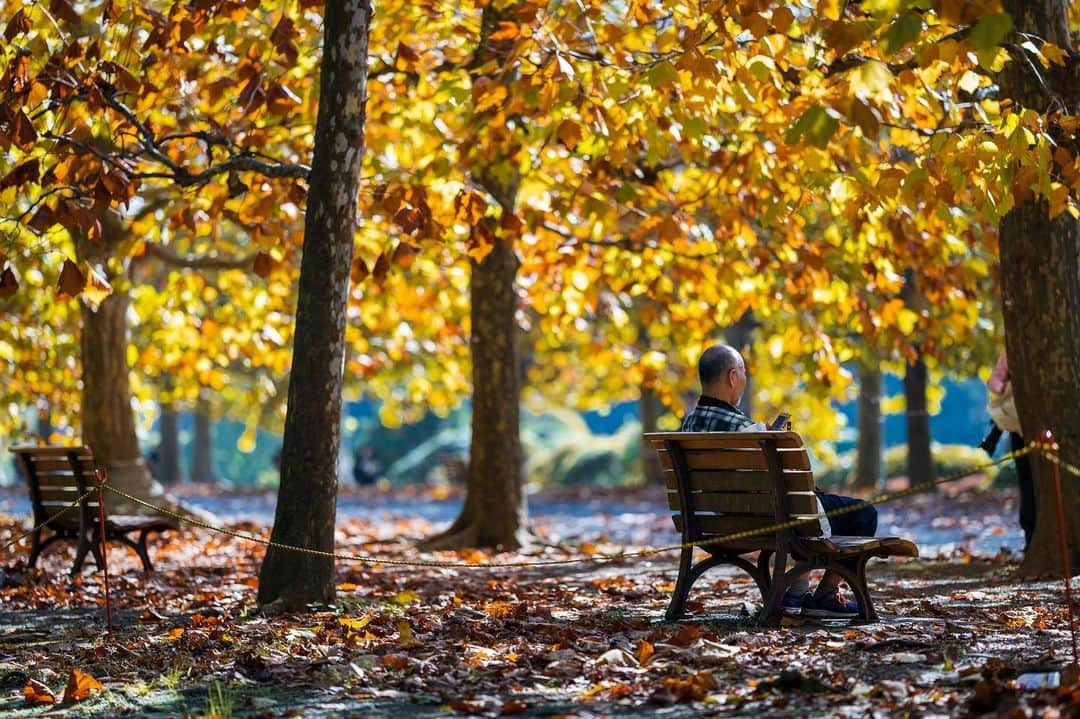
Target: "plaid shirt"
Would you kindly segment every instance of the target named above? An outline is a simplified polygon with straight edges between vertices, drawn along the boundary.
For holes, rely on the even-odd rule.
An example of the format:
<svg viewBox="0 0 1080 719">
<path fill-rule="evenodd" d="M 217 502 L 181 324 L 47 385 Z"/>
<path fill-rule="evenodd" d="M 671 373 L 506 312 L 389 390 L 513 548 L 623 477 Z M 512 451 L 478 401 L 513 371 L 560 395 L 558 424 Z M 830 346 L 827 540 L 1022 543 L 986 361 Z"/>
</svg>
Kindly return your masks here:
<svg viewBox="0 0 1080 719">
<path fill-rule="evenodd" d="M 732 405 L 725 401 L 701 395 L 696 406 L 683 420 L 680 428 L 681 432 L 733 432 L 742 431 L 755 423 L 749 418 Z"/>
</svg>

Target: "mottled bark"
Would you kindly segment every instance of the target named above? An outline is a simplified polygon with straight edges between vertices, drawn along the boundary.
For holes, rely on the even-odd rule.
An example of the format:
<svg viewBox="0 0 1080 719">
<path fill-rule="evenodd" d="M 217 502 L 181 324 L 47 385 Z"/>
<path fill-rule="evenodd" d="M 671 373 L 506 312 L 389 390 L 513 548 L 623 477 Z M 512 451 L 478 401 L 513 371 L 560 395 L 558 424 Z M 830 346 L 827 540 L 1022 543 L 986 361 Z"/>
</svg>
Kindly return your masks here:
<svg viewBox="0 0 1080 719">
<path fill-rule="evenodd" d="M 489 547 L 519 548 L 530 543 L 519 422 L 521 375 L 519 371 L 516 276 L 519 263 L 513 247 L 513 236 L 494 226 L 490 227 L 495 237 L 493 250 L 480 262 L 471 262 L 470 293 L 471 350 L 473 387 L 471 440 L 465 502 L 459 516 L 446 531 L 419 544 L 422 548 Z M 475 180 L 495 199 L 503 213 L 514 213 L 520 179 L 510 147 L 498 147 L 473 157 L 471 171 Z M 484 7 L 479 48 L 474 56 L 473 67 L 481 67 L 490 61 L 499 61 L 509 50 L 508 44 L 489 39 L 500 21 L 512 19 L 507 9 L 499 10 L 490 5 Z M 488 118 L 477 118 L 479 133 Z"/>
<path fill-rule="evenodd" d="M 1050 219 L 1047 204 L 1030 196 L 1018 198 L 1016 207 L 1004 216 L 999 226 L 1000 263 L 1006 342 L 1015 399 L 1026 439 L 1032 439 L 1045 429 L 1052 429 L 1060 445 L 1061 459 L 1080 466 L 1080 225 L 1068 212 Z M 1075 114 L 1080 103 L 1077 59 L 1072 58 L 1065 68 L 1034 66 L 1040 77 L 1026 63 L 1010 62 L 1000 76 L 1001 92 L 1018 106 L 1042 111 L 1059 103 Z M 1019 572 L 1026 575 L 1044 575 L 1062 572 L 1055 499 L 1048 462 L 1036 457 L 1033 462 L 1037 506 L 1035 533 Z M 1066 0 L 1006 0 L 1005 7 L 1014 19 L 1014 29 L 1070 48 Z M 1080 570 L 1080 478 L 1062 472 L 1066 540 L 1072 574 Z"/>
<path fill-rule="evenodd" d="M 213 417 L 211 403 L 206 394 L 209 390 L 203 389 L 203 394 L 197 402 L 194 417 L 194 429 L 191 448 L 191 476 L 193 482 L 210 484 L 218 482 L 213 463 Z"/>
<path fill-rule="evenodd" d="M 927 398 L 928 371 L 925 362 L 921 356 L 913 362 L 908 363 L 904 379 L 904 389 L 906 408 L 907 445 L 908 449 L 907 464 L 907 472 L 911 484 L 933 481 L 936 477 L 931 452 L 931 434 Z"/>
<path fill-rule="evenodd" d="M 884 481 L 883 444 L 884 429 L 881 408 L 881 401 L 883 377 L 879 367 L 860 363 L 858 376 L 859 382 L 859 391 L 857 411 L 857 433 L 855 479 L 854 485 L 857 489 L 871 491 L 880 486 Z"/>
<path fill-rule="evenodd" d="M 341 388 L 345 350 L 344 336 L 350 267 L 354 241 L 361 160 L 363 153 L 366 89 L 371 6 L 368 0 L 346 0 L 326 4 L 319 103 L 298 295 L 296 330 L 281 460 L 281 479 L 271 540 L 327 553 L 333 552 L 340 443 Z M 300 610 L 312 603 L 330 602 L 334 597 L 334 558 L 270 547 L 260 572 L 258 603 L 270 610 Z"/>
</svg>

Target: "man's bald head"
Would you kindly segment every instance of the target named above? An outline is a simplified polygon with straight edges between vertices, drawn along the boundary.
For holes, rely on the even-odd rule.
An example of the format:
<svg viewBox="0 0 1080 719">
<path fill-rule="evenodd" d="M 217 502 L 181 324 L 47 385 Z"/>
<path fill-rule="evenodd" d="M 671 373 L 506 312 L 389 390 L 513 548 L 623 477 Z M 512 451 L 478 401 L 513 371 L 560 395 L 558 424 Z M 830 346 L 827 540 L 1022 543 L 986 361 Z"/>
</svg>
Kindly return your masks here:
<svg viewBox="0 0 1080 719">
<path fill-rule="evenodd" d="M 716 344 L 705 350 L 699 360 L 698 369 L 702 390 L 702 394 L 724 400 L 734 405 L 738 404 L 746 385 L 746 373 L 744 360 L 736 349 L 726 344 Z"/>
</svg>

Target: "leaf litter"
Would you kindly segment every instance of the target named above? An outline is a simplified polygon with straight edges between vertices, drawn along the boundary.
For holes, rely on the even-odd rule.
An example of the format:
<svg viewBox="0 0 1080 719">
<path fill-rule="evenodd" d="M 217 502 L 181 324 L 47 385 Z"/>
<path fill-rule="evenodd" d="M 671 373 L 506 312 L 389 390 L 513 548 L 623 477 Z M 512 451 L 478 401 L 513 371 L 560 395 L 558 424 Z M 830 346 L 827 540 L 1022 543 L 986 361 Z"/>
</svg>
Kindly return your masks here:
<svg viewBox="0 0 1080 719">
<path fill-rule="evenodd" d="M 867 626 L 796 618 L 775 629 L 758 628 L 752 620 L 760 599 L 751 579 L 731 568 L 713 569 L 695 584 L 685 621 L 662 621 L 676 575 L 675 554 L 580 566 L 503 569 L 417 568 L 339 563 L 336 604 L 293 615 L 260 617 L 253 604 L 262 547 L 199 529 L 186 529 L 154 543 L 155 573 L 143 576 L 134 555 L 112 548 L 109 556 L 115 632 L 105 634 L 103 576 L 90 570 L 69 578 L 70 550 L 48 551 L 36 570 L 25 567 L 25 551 L 11 551 L 0 571 L 0 712 L 7 716 L 80 715 L 127 713 L 199 717 L 339 716 L 350 712 L 401 716 L 646 715 L 661 708 L 674 716 L 764 714 L 781 716 L 954 715 L 1080 715 L 1080 688 L 1072 672 L 1068 620 L 1060 582 L 1014 581 L 1015 554 L 971 553 L 964 543 L 945 542 L 925 560 L 876 563 L 870 567 L 871 587 L 884 621 Z M 339 525 L 339 551 L 419 559 L 408 538 L 434 533 L 439 526 L 426 520 L 383 516 L 347 519 Z M 660 511 L 655 522 L 634 522 L 633 540 L 656 547 L 671 544 L 674 536 Z M 1001 498 L 974 496 L 962 510 L 991 526 Z M 548 547 L 539 555 L 480 552 L 485 562 L 573 555 L 576 549 Z M 23 529 L 22 519 L 0 517 L 0 541 Z M 616 551 L 609 535 L 580 536 L 599 552 Z M 269 527 L 242 521 L 231 527 L 264 534 Z M 478 559 L 472 552 L 437 554 L 440 559 Z M 893 522 L 918 519 L 896 509 Z"/>
</svg>

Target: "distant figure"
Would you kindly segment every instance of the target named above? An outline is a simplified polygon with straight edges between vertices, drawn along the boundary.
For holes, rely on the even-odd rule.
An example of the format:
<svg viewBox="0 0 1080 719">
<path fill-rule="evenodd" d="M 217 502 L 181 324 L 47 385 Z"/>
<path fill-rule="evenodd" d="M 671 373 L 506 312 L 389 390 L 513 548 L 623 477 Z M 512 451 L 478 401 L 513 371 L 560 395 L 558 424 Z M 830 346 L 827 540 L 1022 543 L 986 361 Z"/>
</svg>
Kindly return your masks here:
<svg viewBox="0 0 1080 719">
<path fill-rule="evenodd" d="M 381 466 L 376 458 L 372 449 L 369 445 L 360 445 L 354 453 L 353 476 L 355 483 L 362 486 L 374 485 L 383 473 Z"/>
<path fill-rule="evenodd" d="M 754 432 L 767 430 L 765 423 L 752 421 L 737 408 L 747 385 L 747 373 L 744 360 L 738 351 L 726 344 L 717 344 L 706 349 L 699 361 L 698 369 L 702 390 L 696 406 L 682 421 L 680 432 Z M 796 566 L 799 571 L 790 581 L 782 601 L 784 614 L 842 618 L 857 617 L 859 610 L 857 602 L 844 600 L 838 588 L 843 577 L 833 572 L 826 572 L 813 593 L 809 591 L 810 567 L 801 564 Z M 846 536 L 874 536 L 877 526 L 877 511 L 871 504 L 827 520 L 834 534 Z M 821 507 L 825 512 L 861 503 L 859 499 L 825 493 L 815 489 Z"/>
<path fill-rule="evenodd" d="M 987 388 L 989 392 L 988 410 L 991 416 L 991 430 L 980 445 L 991 457 L 996 450 L 1001 434 L 1006 430 L 1009 434 L 1011 451 L 1018 451 L 1026 446 L 1015 405 L 1006 351 L 1002 351 L 987 382 Z M 1020 492 L 1019 513 L 1019 520 L 1024 536 L 1024 550 L 1027 551 L 1034 531 L 1036 519 L 1036 510 L 1033 479 L 1029 460 L 1026 455 L 1015 459 L 1016 473 Z"/>
</svg>

